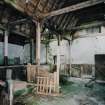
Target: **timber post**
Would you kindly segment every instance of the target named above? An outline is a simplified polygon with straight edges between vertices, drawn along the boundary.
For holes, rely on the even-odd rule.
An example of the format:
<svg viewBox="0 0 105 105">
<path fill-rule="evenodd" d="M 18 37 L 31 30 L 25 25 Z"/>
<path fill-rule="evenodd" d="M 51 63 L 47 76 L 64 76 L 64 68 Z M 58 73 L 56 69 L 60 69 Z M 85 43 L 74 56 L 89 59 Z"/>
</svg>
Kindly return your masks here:
<svg viewBox="0 0 105 105">
<path fill-rule="evenodd" d="M 9 31 L 7 30 L 5 30 L 4 35 L 4 65 L 7 66 L 8 64 L 8 41 Z"/>
<path fill-rule="evenodd" d="M 70 37 L 69 46 L 69 64 L 70 68 L 69 66 L 70 69 L 69 73 L 71 74 L 69 74 L 71 77 L 72 67 L 71 61 L 72 63 L 71 56 L 71 49 L 72 41 L 72 37 Z"/>
<path fill-rule="evenodd" d="M 57 56 L 57 90 L 56 90 L 59 94 L 59 76 L 60 72 L 59 74 L 60 70 L 60 35 L 58 35 L 58 43 Z"/>
<path fill-rule="evenodd" d="M 41 25 L 38 21 L 36 24 L 36 63 L 39 67 L 40 63 L 40 52 L 41 40 Z"/>
</svg>

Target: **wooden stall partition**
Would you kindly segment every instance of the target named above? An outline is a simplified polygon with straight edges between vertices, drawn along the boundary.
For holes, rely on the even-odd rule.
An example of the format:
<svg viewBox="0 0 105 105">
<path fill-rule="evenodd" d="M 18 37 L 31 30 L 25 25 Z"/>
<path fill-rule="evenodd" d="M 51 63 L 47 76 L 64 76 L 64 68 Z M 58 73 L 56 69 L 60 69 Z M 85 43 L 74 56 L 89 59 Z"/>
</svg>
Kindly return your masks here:
<svg viewBox="0 0 105 105">
<path fill-rule="evenodd" d="M 55 73 L 50 73 L 46 76 L 40 77 L 39 75 L 37 78 L 37 94 L 46 95 L 56 96 L 60 94 L 58 93 L 57 93 L 56 89 L 57 91 L 57 79 L 56 75 L 57 77 L 57 72 L 53 72 Z"/>
<path fill-rule="evenodd" d="M 69 76 L 70 74 L 70 65 L 68 64 L 60 64 L 60 75 Z"/>
<path fill-rule="evenodd" d="M 36 93 L 41 95 L 45 95 L 58 96 L 59 95 L 58 91 L 59 87 L 58 84 L 60 83 L 57 83 L 57 77 L 58 79 L 57 74 L 57 72 L 50 73 L 46 70 L 40 67 L 38 67 L 35 65 L 28 64 L 27 67 L 27 78 L 28 82 L 32 82 L 36 84 Z"/>
<path fill-rule="evenodd" d="M 35 82 L 35 78 L 36 80 L 35 76 L 36 78 L 37 69 L 36 65 L 34 65 L 28 64 L 27 67 L 27 81 L 30 82 Z"/>
</svg>

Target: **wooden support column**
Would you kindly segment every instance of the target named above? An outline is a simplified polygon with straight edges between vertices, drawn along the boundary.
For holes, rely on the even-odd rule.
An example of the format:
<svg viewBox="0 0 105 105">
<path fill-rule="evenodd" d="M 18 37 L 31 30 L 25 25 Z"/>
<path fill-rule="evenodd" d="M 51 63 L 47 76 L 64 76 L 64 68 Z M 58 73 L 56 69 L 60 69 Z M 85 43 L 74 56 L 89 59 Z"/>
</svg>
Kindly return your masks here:
<svg viewBox="0 0 105 105">
<path fill-rule="evenodd" d="M 9 33 L 8 30 L 5 30 L 4 35 L 4 64 L 5 66 L 8 65 L 8 37 Z"/>
<path fill-rule="evenodd" d="M 95 78 L 95 65 L 92 65 L 92 77 Z"/>
<path fill-rule="evenodd" d="M 70 68 L 69 66 L 70 70 L 69 72 L 70 74 L 69 75 L 71 76 L 72 67 L 71 64 L 72 60 L 71 59 L 71 49 L 72 41 L 72 37 L 70 37 L 69 46 L 69 62 Z"/>
<path fill-rule="evenodd" d="M 32 65 L 32 39 L 30 39 L 30 62 Z"/>
<path fill-rule="evenodd" d="M 12 69 L 7 69 L 6 77 L 7 83 L 8 81 L 8 86 L 9 98 L 9 105 L 13 105 L 13 87 L 12 74 Z"/>
<path fill-rule="evenodd" d="M 46 65 L 48 62 L 48 44 L 46 44 Z"/>
<path fill-rule="evenodd" d="M 57 91 L 59 94 L 59 80 L 60 68 L 60 34 L 58 37 L 58 43 L 57 56 Z"/>
<path fill-rule="evenodd" d="M 30 63 L 33 64 L 34 62 L 34 58 L 33 60 L 34 56 L 34 39 L 30 39 Z"/>
<path fill-rule="evenodd" d="M 81 65 L 81 78 L 83 78 L 83 69 L 84 71 L 83 65 Z"/>
<path fill-rule="evenodd" d="M 40 65 L 40 52 L 41 40 L 41 26 L 39 22 L 37 22 L 36 25 L 36 64 L 39 65 Z"/>
</svg>

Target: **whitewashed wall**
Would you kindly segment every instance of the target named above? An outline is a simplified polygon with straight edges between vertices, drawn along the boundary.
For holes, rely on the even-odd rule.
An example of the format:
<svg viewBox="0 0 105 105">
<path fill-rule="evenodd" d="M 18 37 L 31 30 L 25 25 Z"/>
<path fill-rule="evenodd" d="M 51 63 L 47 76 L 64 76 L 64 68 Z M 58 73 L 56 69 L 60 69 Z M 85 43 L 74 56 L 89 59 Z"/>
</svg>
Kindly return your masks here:
<svg viewBox="0 0 105 105">
<path fill-rule="evenodd" d="M 22 61 L 23 59 L 23 46 L 16 45 L 10 44 L 9 43 L 8 50 L 8 56 L 13 59 L 15 57 L 20 57 L 21 63 L 24 61 Z"/>
<path fill-rule="evenodd" d="M 24 46 L 24 55 L 23 56 L 24 63 L 29 63 L 30 62 L 30 44 L 27 44 Z M 41 63 L 45 63 L 46 62 L 46 48 L 44 44 L 41 44 L 41 52 L 40 53 L 41 54 L 41 58 L 40 59 L 41 60 Z M 33 57 L 33 61 L 35 63 L 35 56 Z M 35 46 L 34 47 L 35 47 Z M 34 52 L 35 53 L 35 52 Z M 34 55 L 35 55 L 35 54 Z"/>
<path fill-rule="evenodd" d="M 86 34 L 86 31 L 84 30 L 79 31 L 75 34 L 77 34 L 81 36 L 81 38 L 76 39 L 72 42 L 71 51 L 71 60 L 72 64 L 93 64 L 95 63 L 94 58 L 95 54 L 105 54 L 105 27 L 101 26 L 103 27 L 101 27 L 102 33 Z M 19 57 L 21 58 L 21 62 L 30 62 L 30 45 L 28 44 L 27 43 L 24 47 L 16 45 L 10 44 L 9 45 L 9 58 Z M 60 55 L 64 55 L 65 63 L 69 64 L 70 61 L 69 60 L 70 54 L 69 49 L 69 45 L 68 41 L 64 40 L 61 41 Z M 49 51 L 50 49 L 50 53 L 48 58 L 51 57 L 53 58 L 53 56 L 57 55 L 57 50 L 58 44 L 57 40 L 53 41 L 52 41 L 49 46 L 50 46 Z M 41 44 L 41 63 L 45 63 L 46 61 L 46 49 L 44 44 Z M 0 42 L 0 59 L 3 59 L 3 43 Z"/>
<path fill-rule="evenodd" d="M 22 46 L 11 44 L 9 44 L 8 47 L 8 57 L 13 60 L 15 56 L 16 57 L 20 57 L 21 63 L 21 64 L 24 63 L 29 63 L 30 61 L 30 45 L 28 44 L 27 43 L 24 47 Z M 46 61 L 46 49 L 44 44 L 41 44 L 41 63 L 45 63 Z M 0 64 L 4 63 L 3 62 L 4 55 L 2 54 L 4 53 L 3 50 L 4 49 L 3 44 L 4 43 L 0 42 Z M 35 61 L 35 57 L 33 57 L 34 63 Z"/>
<path fill-rule="evenodd" d="M 24 52 L 23 59 L 24 63 L 29 63 L 30 61 L 30 44 L 26 44 L 24 47 L 23 52 Z"/>
<path fill-rule="evenodd" d="M 41 44 L 41 53 L 40 51 L 41 55 L 41 59 L 40 57 L 41 63 L 46 63 L 46 48 L 44 44 Z"/>
<path fill-rule="evenodd" d="M 95 54 L 105 54 L 105 27 L 101 27 L 101 31 L 103 32 L 99 33 L 96 33 L 98 32 L 91 34 L 87 34 L 85 30 L 78 31 L 76 34 L 78 34 L 78 35 L 82 37 L 77 39 L 76 39 L 72 42 L 71 51 L 71 63 L 74 64 L 93 64 L 95 63 L 94 56 L 95 58 Z M 69 45 L 67 41 L 63 40 L 61 42 L 61 48 L 60 53 L 61 55 L 65 55 L 66 63 L 69 63 L 70 52 L 69 51 Z M 57 41 L 54 41 L 50 43 L 50 46 L 52 50 L 52 55 L 56 55 L 57 51 Z"/>
<path fill-rule="evenodd" d="M 62 59 L 66 62 L 64 63 L 69 63 L 69 45 L 68 41 L 64 40 L 63 39 L 60 43 L 60 54 L 61 56 L 64 55 L 64 59 Z M 54 41 L 52 41 L 49 46 L 51 51 L 50 52 L 52 56 L 53 56 L 57 55 L 58 41 L 56 40 Z M 62 60 L 61 62 L 63 62 Z"/>
<path fill-rule="evenodd" d="M 72 44 L 71 51 L 72 63 L 75 64 L 94 64 L 95 62 L 94 58 L 95 54 L 105 54 L 105 36 L 95 36 L 97 37 L 93 37 L 79 38 L 74 40 Z"/>
<path fill-rule="evenodd" d="M 20 57 L 21 63 L 23 63 L 23 51 L 24 51 L 22 46 L 10 44 L 8 46 L 8 55 L 10 59 L 14 59 L 14 57 Z M 0 42 L 0 60 L 4 60 L 2 59 L 4 58 L 3 55 L 4 57 L 3 52 L 4 54 L 3 49 L 4 49 L 3 44 L 4 43 Z M 1 62 L 2 62 L 3 61 L 1 61 Z"/>
<path fill-rule="evenodd" d="M 72 64 L 94 64 L 95 62 L 95 54 L 105 54 L 105 27 L 102 26 L 101 29 L 101 33 L 97 33 L 87 34 L 85 30 L 78 31 L 76 34 L 77 34 L 82 38 L 75 39 L 72 44 L 71 50 L 71 54 Z"/>
</svg>

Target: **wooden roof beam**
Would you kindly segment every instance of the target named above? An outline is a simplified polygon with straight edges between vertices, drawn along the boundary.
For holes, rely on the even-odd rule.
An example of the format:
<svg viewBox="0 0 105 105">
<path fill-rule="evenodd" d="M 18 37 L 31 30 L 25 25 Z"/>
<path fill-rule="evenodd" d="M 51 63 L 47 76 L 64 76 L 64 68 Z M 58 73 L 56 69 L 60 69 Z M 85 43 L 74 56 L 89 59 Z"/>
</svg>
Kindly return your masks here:
<svg viewBox="0 0 105 105">
<path fill-rule="evenodd" d="M 88 28 L 100 26 L 105 25 L 105 22 L 104 21 L 98 22 L 97 20 L 97 22 L 85 25 L 77 26 L 72 27 L 71 30 L 79 30 Z"/>
<path fill-rule="evenodd" d="M 40 3 L 41 0 L 37 0 L 37 2 L 34 8 L 33 14 L 34 13 L 35 13 L 37 8 Z"/>
<path fill-rule="evenodd" d="M 45 9 L 46 9 L 49 2 L 49 0 L 46 0 L 43 7 L 43 11 L 45 11 Z"/>
<path fill-rule="evenodd" d="M 101 3 L 105 3 L 105 0 L 90 0 L 80 3 L 70 6 L 57 10 L 47 13 L 44 13 L 43 16 L 46 17 L 51 17 L 59 15 L 66 13 L 67 13 L 79 10 L 85 8 L 93 6 Z"/>
<path fill-rule="evenodd" d="M 40 19 L 35 16 L 31 16 L 33 15 L 29 12 L 28 11 L 26 12 L 24 8 L 18 5 L 15 4 L 18 2 L 14 3 L 12 1 L 8 0 L 4 0 L 4 2 L 12 6 L 19 11 L 28 16 L 30 17 L 28 18 L 32 18 L 32 21 L 36 22 L 34 21 L 40 21 L 38 20 Z"/>
</svg>

